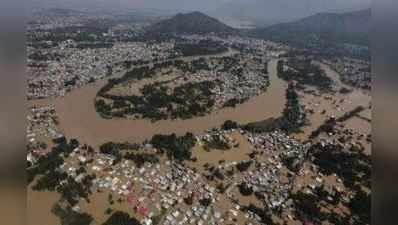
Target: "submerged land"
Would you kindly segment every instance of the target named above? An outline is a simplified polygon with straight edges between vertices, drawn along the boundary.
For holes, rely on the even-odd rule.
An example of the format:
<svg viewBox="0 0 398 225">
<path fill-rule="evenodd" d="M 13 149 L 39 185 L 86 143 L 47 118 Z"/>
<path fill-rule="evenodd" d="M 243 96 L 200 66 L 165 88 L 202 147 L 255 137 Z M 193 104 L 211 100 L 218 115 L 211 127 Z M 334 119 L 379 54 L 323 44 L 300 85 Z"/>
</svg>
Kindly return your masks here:
<svg viewBox="0 0 398 225">
<path fill-rule="evenodd" d="M 28 90 L 29 108 L 27 133 L 28 212 L 28 223 L 33 224 L 53 225 L 124 224 L 290 224 L 370 224 L 371 172 L 371 124 L 370 63 L 366 55 L 366 47 L 354 45 L 335 51 L 322 46 L 342 40 L 310 41 L 310 45 L 297 44 L 297 35 L 291 42 L 267 35 L 259 37 L 260 32 L 241 31 L 227 26 L 201 13 L 181 14 L 167 20 L 111 17 L 103 18 L 67 10 L 36 13 L 29 26 L 28 33 Z"/>
</svg>

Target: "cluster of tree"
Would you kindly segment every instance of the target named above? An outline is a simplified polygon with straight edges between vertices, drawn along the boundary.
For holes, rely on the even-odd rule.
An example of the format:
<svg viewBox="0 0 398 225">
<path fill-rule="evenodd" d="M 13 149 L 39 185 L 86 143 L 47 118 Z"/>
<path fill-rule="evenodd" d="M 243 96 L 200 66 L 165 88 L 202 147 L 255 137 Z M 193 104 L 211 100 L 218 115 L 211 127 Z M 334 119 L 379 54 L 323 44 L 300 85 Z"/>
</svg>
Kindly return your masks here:
<svg viewBox="0 0 398 225">
<path fill-rule="evenodd" d="M 120 211 L 115 211 L 103 224 L 104 225 L 141 225 L 141 223 L 135 218 L 130 216 L 128 213 Z"/>
<path fill-rule="evenodd" d="M 317 87 L 321 91 L 327 91 L 331 90 L 333 82 L 318 65 L 313 64 L 311 59 L 290 58 L 287 63 L 282 60 L 278 60 L 277 68 L 278 76 L 283 79 L 287 81 L 295 81 L 301 85 L 307 85 Z M 285 68 L 287 64 L 288 68 Z"/>
<path fill-rule="evenodd" d="M 97 96 L 102 98 L 96 100 L 95 107 L 98 113 L 105 118 L 120 117 L 124 117 L 128 115 L 139 116 L 153 120 L 153 121 L 170 118 L 174 119 L 178 118 L 187 119 L 196 116 L 201 116 L 209 112 L 214 104 L 211 91 L 215 86 L 219 84 L 220 80 L 193 83 L 189 82 L 177 87 L 172 90 L 162 82 L 158 82 L 154 84 L 145 85 L 141 90 L 142 96 L 134 95 L 128 96 L 107 94 L 109 91 L 117 85 L 132 80 L 138 80 L 155 76 L 162 68 L 174 67 L 184 72 L 195 72 L 199 70 L 208 70 L 209 66 L 207 62 L 204 58 L 200 58 L 189 63 L 181 60 L 172 60 L 156 63 L 151 67 L 145 66 L 135 68 L 125 74 L 122 78 L 114 79 L 109 79 L 107 84 L 97 93 Z M 246 100 L 246 99 L 240 100 L 230 100 L 225 106 L 233 106 Z M 107 103 L 104 99 L 109 100 Z"/>
<path fill-rule="evenodd" d="M 123 77 L 118 80 L 119 82 L 117 83 L 120 83 L 131 80 L 139 80 L 152 77 L 155 73 L 157 67 L 158 67 L 163 64 L 155 64 L 153 67 L 145 66 L 135 68 L 130 71 L 126 72 Z"/>
<path fill-rule="evenodd" d="M 173 89 L 172 94 L 167 86 L 156 84 L 145 85 L 141 90 L 142 96 L 133 95 L 131 96 L 113 96 L 105 95 L 115 101 L 113 104 L 107 104 L 101 99 L 96 101 L 95 105 L 98 112 L 106 117 L 123 117 L 129 115 L 139 115 L 144 118 L 148 118 L 154 121 L 171 118 L 174 119 L 178 118 L 187 119 L 197 116 L 201 116 L 209 112 L 214 104 L 214 99 L 210 97 L 212 94 L 211 90 L 215 87 L 216 83 L 215 81 L 202 81 L 204 82 L 192 83 L 187 83 Z M 118 109 L 115 111 L 112 109 Z"/>
<path fill-rule="evenodd" d="M 82 213 L 74 211 L 70 206 L 66 206 L 65 208 L 61 207 L 59 204 L 55 204 L 52 209 L 52 213 L 54 214 L 60 219 L 61 225 L 87 225 L 91 224 L 94 220 L 94 218 L 90 215 L 86 213 Z"/>
<path fill-rule="evenodd" d="M 291 156 L 286 156 L 282 157 L 282 161 L 284 164 L 289 170 L 298 173 L 301 168 L 301 163 L 299 159 L 296 155 L 289 155 Z"/>
<path fill-rule="evenodd" d="M 221 127 L 224 130 L 228 130 L 235 129 L 239 128 L 239 124 L 237 122 L 230 120 L 226 120 Z"/>
<path fill-rule="evenodd" d="M 240 193 L 244 196 L 249 196 L 253 194 L 253 188 L 249 186 L 246 182 L 243 182 L 238 185 L 238 186 Z"/>
<path fill-rule="evenodd" d="M 230 107 L 234 108 L 238 105 L 241 104 L 247 100 L 248 99 L 241 99 L 234 98 L 227 100 L 223 105 L 223 107 Z"/>
<path fill-rule="evenodd" d="M 122 150 L 140 150 L 138 149 L 142 146 L 140 144 L 134 143 L 124 142 L 122 143 L 108 142 L 100 146 L 100 150 L 107 151 L 106 149 L 112 149 L 116 148 Z"/>
<path fill-rule="evenodd" d="M 249 204 L 249 206 L 244 207 L 243 210 L 249 211 L 257 215 L 261 218 L 261 222 L 268 225 L 272 225 L 277 224 L 273 221 L 272 217 L 272 213 L 271 211 L 266 209 L 266 208 L 263 209 L 258 207 L 253 204 Z"/>
<path fill-rule="evenodd" d="M 361 224 L 370 224 L 371 208 L 371 195 L 361 190 L 362 189 L 354 191 L 355 195 L 347 205 L 351 212 L 349 216 L 342 214 L 338 214 L 333 211 L 329 212 L 320 209 L 326 204 L 332 204 L 335 208 L 340 202 L 341 194 L 339 191 L 332 194 L 325 190 L 324 186 L 319 186 L 311 193 L 305 193 L 301 191 L 291 194 L 295 207 L 297 216 L 306 220 L 321 224 L 322 222 L 327 221 L 332 224 L 338 225 Z"/>
<path fill-rule="evenodd" d="M 359 184 L 365 185 L 366 187 L 370 188 L 371 184 L 371 178 L 372 166 L 370 157 L 363 154 L 359 152 L 353 151 L 347 151 L 342 145 L 338 144 L 330 144 L 322 146 L 319 142 L 310 147 L 309 152 L 314 158 L 314 164 L 318 165 L 322 173 L 328 175 L 336 174 L 343 179 L 343 181 L 346 187 L 352 188 Z"/>
<path fill-rule="evenodd" d="M 326 214 L 325 213 L 321 211 L 321 209 L 320 204 L 319 206 L 320 200 L 319 201 L 318 196 L 312 193 L 305 193 L 302 191 L 300 191 L 296 193 L 292 193 L 290 196 L 294 203 L 297 216 L 299 217 L 303 217 L 310 221 L 315 222 L 320 225 L 326 218 Z"/>
<path fill-rule="evenodd" d="M 202 206 L 206 207 L 210 206 L 212 202 L 212 198 L 208 197 L 205 197 L 201 199 L 200 198 L 199 202 Z"/>
<path fill-rule="evenodd" d="M 241 162 L 236 165 L 236 167 L 240 172 L 244 172 L 248 170 L 253 163 L 253 161 L 249 160 L 251 161 Z"/>
<path fill-rule="evenodd" d="M 124 155 L 124 158 L 130 160 L 134 162 L 138 168 L 142 167 L 146 162 L 153 163 L 151 164 L 159 163 L 159 158 L 157 155 L 148 153 L 133 153 L 129 152 Z"/>
<path fill-rule="evenodd" d="M 115 157 L 114 164 L 116 164 L 121 161 L 122 158 L 133 161 L 136 165 L 137 167 L 141 167 L 147 162 L 153 163 L 157 163 L 159 162 L 159 158 L 156 154 L 150 153 L 134 152 L 139 150 L 141 146 L 140 144 L 126 142 L 122 143 L 107 142 L 107 143 L 102 144 L 100 147 L 100 151 L 101 153 L 111 155 Z"/>
<path fill-rule="evenodd" d="M 77 204 L 80 198 L 85 198 L 88 202 L 88 197 L 91 193 L 90 189 L 92 185 L 92 180 L 95 179 L 95 175 L 89 175 L 83 176 L 81 181 L 77 181 L 59 168 L 64 162 L 64 161 L 75 148 L 79 146 L 79 142 L 75 139 L 72 139 L 68 144 L 66 139 L 62 139 L 52 150 L 50 153 L 44 156 L 40 157 L 36 163 L 27 168 L 28 183 L 30 183 L 34 180 L 36 176 L 38 177 L 37 181 L 33 184 L 32 189 L 39 191 L 58 191 L 61 195 L 61 199 L 67 201 L 72 206 Z M 82 173 L 86 173 L 83 167 L 77 172 Z"/>
<path fill-rule="evenodd" d="M 355 198 L 352 198 L 349 204 L 350 209 L 358 225 L 359 224 L 371 224 L 371 194 L 364 191 L 360 189 L 359 191 L 358 189 L 354 197 Z"/>
<path fill-rule="evenodd" d="M 323 183 L 321 186 L 317 186 L 314 191 L 314 194 L 318 196 L 319 201 L 323 201 L 327 203 L 331 204 L 335 206 L 340 203 L 341 197 L 342 196 L 341 192 L 335 191 L 333 192 L 335 193 L 329 193 L 329 191 L 325 189 L 325 185 Z M 330 197 L 332 198 L 327 198 Z"/>
<path fill-rule="evenodd" d="M 156 148 L 166 153 L 169 159 L 180 161 L 186 160 L 190 160 L 192 155 L 191 149 L 196 145 L 196 139 L 192 133 L 187 133 L 183 136 L 178 137 L 174 134 L 168 135 L 154 135 L 150 141 L 151 144 Z"/>
<path fill-rule="evenodd" d="M 288 133 L 294 133 L 299 132 L 301 127 L 305 124 L 306 120 L 306 115 L 300 104 L 296 90 L 294 85 L 290 83 L 286 91 L 286 104 L 284 109 L 282 113 L 281 124 L 281 129 Z"/>
<path fill-rule="evenodd" d="M 109 118 L 111 113 L 112 108 L 110 104 L 107 104 L 103 99 L 99 99 L 95 101 L 95 108 L 98 113 L 103 117 L 105 118 Z"/>
<path fill-rule="evenodd" d="M 226 150 L 231 148 L 230 144 L 227 141 L 223 136 L 216 134 L 212 134 L 209 139 L 204 140 L 204 149 L 208 151 L 211 149 Z"/>
<path fill-rule="evenodd" d="M 140 80 L 145 78 L 149 78 L 155 75 L 157 69 L 172 65 L 181 65 L 175 61 L 167 61 L 162 63 L 156 63 L 153 67 L 143 66 L 133 69 L 125 73 L 125 75 L 121 78 L 113 79 L 109 79 L 107 84 L 100 89 L 96 96 L 103 98 L 95 101 L 95 107 L 97 111 L 101 116 L 105 118 L 118 117 L 123 117 L 127 113 L 120 109 L 129 108 L 130 105 L 129 102 L 133 103 L 141 103 L 143 102 L 139 96 L 121 96 L 108 94 L 107 92 L 117 85 L 132 80 Z M 111 100 L 114 103 L 106 103 L 103 99 Z M 119 109 L 115 112 L 112 112 L 112 109 Z"/>
<path fill-rule="evenodd" d="M 349 217 L 337 214 L 333 212 L 328 213 L 319 211 L 322 203 L 336 205 L 340 203 L 341 193 L 339 192 L 330 193 L 325 190 L 324 186 L 317 187 L 314 192 L 309 194 L 300 192 L 291 196 L 296 205 L 297 211 L 300 215 L 304 214 L 305 218 L 308 218 L 315 222 L 319 222 L 327 220 L 331 223 L 340 225 L 353 224 L 370 224 L 370 216 L 371 194 L 364 191 L 364 187 L 369 190 L 371 189 L 371 175 L 372 169 L 371 160 L 369 156 L 364 155 L 357 151 L 349 151 L 339 144 L 331 144 L 323 145 L 319 142 L 310 147 L 309 152 L 313 159 L 313 163 L 318 166 L 322 173 L 329 176 L 335 174 L 342 179 L 346 188 L 352 192 L 354 196 L 346 206 L 352 211 Z"/>
<path fill-rule="evenodd" d="M 119 152 L 121 150 L 137 150 L 139 149 L 141 145 L 136 143 L 123 142 L 123 143 L 108 142 L 103 144 L 102 144 L 99 149 L 100 149 L 100 152 L 104 154 L 109 154 L 114 155 L 115 152 Z"/>
<path fill-rule="evenodd" d="M 249 123 L 242 126 L 243 128 L 244 129 L 253 133 L 265 133 L 280 129 L 282 126 L 282 120 L 279 118 L 270 118 L 265 120 L 254 122 Z"/>
<path fill-rule="evenodd" d="M 76 44 L 76 48 L 81 49 L 88 49 L 105 48 L 112 48 L 114 44 L 113 43 L 103 42 L 88 42 L 86 43 L 78 43 Z"/>
<path fill-rule="evenodd" d="M 87 175 L 81 180 L 83 181 L 76 181 L 74 177 L 69 176 L 66 180 L 64 180 L 62 185 L 58 183 L 57 189 L 57 193 L 58 191 L 61 195 L 61 200 L 66 200 L 70 206 L 73 206 L 77 204 L 81 198 L 84 198 L 88 203 L 89 201 L 89 195 L 92 194 L 91 190 L 92 182 L 95 178 L 95 175 Z"/>
<path fill-rule="evenodd" d="M 64 158 L 68 157 L 69 155 L 79 144 L 77 140 L 73 139 L 68 143 L 65 138 L 60 138 L 56 144 L 57 145 L 52 148 L 51 152 L 46 155 L 39 157 L 36 163 L 27 168 L 27 179 L 29 184 L 34 180 L 37 175 L 44 175 L 57 170 L 64 162 Z"/>
<path fill-rule="evenodd" d="M 67 180 L 68 176 L 69 175 L 65 172 L 57 170 L 51 170 L 47 172 L 47 173 L 40 177 L 32 187 L 33 190 L 40 191 L 55 191 L 57 187 L 62 181 Z"/>
<path fill-rule="evenodd" d="M 223 45 L 222 43 L 210 40 L 202 40 L 196 43 L 176 43 L 174 49 L 175 51 L 180 53 L 184 56 L 189 56 L 206 55 L 219 54 L 228 51 L 228 48 Z"/>
<path fill-rule="evenodd" d="M 102 144 L 99 149 L 102 154 L 105 154 L 114 156 L 115 158 L 116 163 L 120 161 L 122 158 L 121 148 L 120 144 L 111 142 L 107 142 L 107 143 Z"/>
</svg>

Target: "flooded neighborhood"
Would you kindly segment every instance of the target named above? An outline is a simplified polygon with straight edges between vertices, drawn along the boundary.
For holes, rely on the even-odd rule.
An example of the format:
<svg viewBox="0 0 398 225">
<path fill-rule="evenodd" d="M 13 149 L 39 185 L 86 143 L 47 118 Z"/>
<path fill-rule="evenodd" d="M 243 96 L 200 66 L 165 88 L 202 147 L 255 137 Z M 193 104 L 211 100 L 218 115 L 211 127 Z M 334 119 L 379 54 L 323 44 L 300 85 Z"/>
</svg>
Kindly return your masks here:
<svg viewBox="0 0 398 225">
<path fill-rule="evenodd" d="M 96 16 L 55 10 L 36 14 L 29 28 L 28 63 L 27 167 L 28 193 L 28 224 L 55 225 L 175 225 L 179 224 L 212 225 L 244 225 L 277 224 L 283 225 L 336 224 L 369 224 L 368 210 L 371 195 L 372 149 L 372 100 L 370 86 L 370 66 L 365 47 L 345 46 L 340 52 L 317 39 L 306 38 L 284 40 L 284 32 L 269 35 L 262 30 L 233 28 L 200 12 L 180 14 L 167 18 L 151 16 L 139 19 L 117 15 Z M 266 32 L 277 32 L 277 27 Z"/>
</svg>

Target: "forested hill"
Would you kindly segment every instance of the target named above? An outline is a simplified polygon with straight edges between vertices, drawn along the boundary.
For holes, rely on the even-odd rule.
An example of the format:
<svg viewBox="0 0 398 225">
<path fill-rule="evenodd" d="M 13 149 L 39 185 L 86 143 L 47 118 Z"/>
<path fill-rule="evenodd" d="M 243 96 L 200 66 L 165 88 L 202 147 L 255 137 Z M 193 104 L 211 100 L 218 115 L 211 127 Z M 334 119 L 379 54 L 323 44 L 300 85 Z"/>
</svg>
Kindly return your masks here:
<svg viewBox="0 0 398 225">
<path fill-rule="evenodd" d="M 147 33 L 158 34 L 208 34 L 212 33 L 221 34 L 230 34 L 237 33 L 237 30 L 217 20 L 202 13 L 198 12 L 191 12 L 193 13 L 182 14 L 180 13 L 169 19 L 164 20 L 147 28 L 146 31 Z"/>
<path fill-rule="evenodd" d="M 345 13 L 321 13 L 292 22 L 279 24 L 260 29 L 256 29 L 249 33 L 254 37 L 268 39 L 300 47 L 311 47 L 329 43 L 344 43 L 369 46 L 370 44 L 371 20 L 371 9 Z"/>
</svg>

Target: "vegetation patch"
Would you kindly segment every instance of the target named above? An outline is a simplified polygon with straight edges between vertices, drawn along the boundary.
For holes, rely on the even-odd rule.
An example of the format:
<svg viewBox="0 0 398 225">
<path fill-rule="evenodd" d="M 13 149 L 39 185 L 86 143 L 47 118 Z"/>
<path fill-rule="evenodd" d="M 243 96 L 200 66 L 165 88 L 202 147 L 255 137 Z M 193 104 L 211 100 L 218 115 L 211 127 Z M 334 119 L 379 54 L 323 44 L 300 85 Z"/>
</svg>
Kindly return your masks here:
<svg viewBox="0 0 398 225">
<path fill-rule="evenodd" d="M 94 220 L 94 218 L 90 215 L 86 213 L 80 213 L 73 210 L 69 207 L 63 208 L 57 203 L 58 204 L 55 204 L 52 210 L 52 213 L 56 215 L 60 220 L 61 221 L 61 225 L 87 225 L 91 224 Z"/>
<path fill-rule="evenodd" d="M 187 83 L 172 89 L 164 85 L 159 85 L 155 84 L 145 85 L 141 90 L 141 96 L 134 95 L 130 96 L 117 96 L 112 97 L 115 101 L 111 104 L 106 104 L 104 100 L 98 99 L 95 105 L 98 112 L 107 117 L 117 117 L 136 116 L 149 119 L 153 121 L 170 118 L 175 119 L 179 118 L 184 119 L 188 119 L 197 116 L 202 116 L 209 113 L 214 104 L 214 100 L 212 98 L 212 90 L 216 85 L 216 81 L 203 81 L 196 83 Z"/>
<path fill-rule="evenodd" d="M 154 135 L 150 141 L 151 144 L 156 148 L 166 153 L 169 159 L 180 161 L 186 160 L 190 160 L 192 154 L 191 149 L 196 145 L 196 139 L 192 133 L 186 133 L 184 136 L 178 137 L 174 134 L 168 135 Z"/>
<path fill-rule="evenodd" d="M 228 48 L 224 46 L 219 42 L 214 41 L 210 40 L 201 40 L 196 43 L 183 43 L 179 42 L 175 44 L 174 50 L 184 56 L 188 56 L 205 55 L 219 54 L 228 51 Z"/>
<path fill-rule="evenodd" d="M 302 59 L 294 57 L 295 58 L 291 58 L 286 62 L 279 60 L 277 67 L 278 76 L 283 79 L 287 81 L 295 81 L 301 85 L 307 85 L 315 87 L 320 91 L 330 91 L 332 87 L 333 82 L 326 74 L 318 65 L 313 64 L 311 59 Z"/>
<path fill-rule="evenodd" d="M 103 225 L 141 225 L 141 223 L 135 218 L 130 216 L 128 213 L 120 211 L 115 211 L 108 219 Z"/>
</svg>

